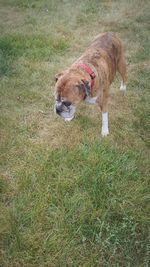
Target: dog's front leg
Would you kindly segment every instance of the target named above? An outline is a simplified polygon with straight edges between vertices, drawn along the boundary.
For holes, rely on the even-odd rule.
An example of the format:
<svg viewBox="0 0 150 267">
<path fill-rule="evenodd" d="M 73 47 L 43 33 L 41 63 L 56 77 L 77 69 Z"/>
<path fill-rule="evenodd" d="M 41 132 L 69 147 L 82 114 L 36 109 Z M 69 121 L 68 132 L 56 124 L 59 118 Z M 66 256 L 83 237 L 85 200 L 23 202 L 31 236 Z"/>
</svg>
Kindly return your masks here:
<svg viewBox="0 0 150 267">
<path fill-rule="evenodd" d="M 99 101 L 97 101 L 100 107 L 102 114 L 102 126 L 101 131 L 102 137 L 104 137 L 108 135 L 109 134 L 108 119 L 108 93 L 109 92 L 105 91 L 104 90 L 103 95 L 102 94 L 100 98 L 99 96 Z"/>
<path fill-rule="evenodd" d="M 102 129 L 101 133 L 103 137 L 108 135 L 109 134 L 108 121 L 108 112 L 102 112 Z"/>
</svg>

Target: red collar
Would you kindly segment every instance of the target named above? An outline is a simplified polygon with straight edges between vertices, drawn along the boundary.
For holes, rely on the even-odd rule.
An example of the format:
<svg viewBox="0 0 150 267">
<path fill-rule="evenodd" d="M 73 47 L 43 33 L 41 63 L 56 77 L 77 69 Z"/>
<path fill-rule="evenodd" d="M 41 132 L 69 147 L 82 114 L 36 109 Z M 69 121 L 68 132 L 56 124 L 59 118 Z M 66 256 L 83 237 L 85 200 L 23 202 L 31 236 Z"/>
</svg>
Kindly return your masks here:
<svg viewBox="0 0 150 267">
<path fill-rule="evenodd" d="M 94 71 L 86 65 L 82 63 L 77 64 L 77 67 L 81 67 L 82 68 L 86 71 L 88 71 L 86 72 L 90 75 L 91 79 L 91 95 L 93 95 L 93 89 L 95 81 L 96 75 Z"/>
</svg>

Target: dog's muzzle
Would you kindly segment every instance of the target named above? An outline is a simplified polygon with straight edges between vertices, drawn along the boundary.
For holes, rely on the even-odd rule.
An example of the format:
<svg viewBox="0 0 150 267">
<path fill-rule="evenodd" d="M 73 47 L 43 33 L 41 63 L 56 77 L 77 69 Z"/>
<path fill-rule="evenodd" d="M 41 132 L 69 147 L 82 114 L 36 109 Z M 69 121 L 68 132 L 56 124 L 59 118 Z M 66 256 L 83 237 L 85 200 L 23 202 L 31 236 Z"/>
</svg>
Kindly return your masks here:
<svg viewBox="0 0 150 267">
<path fill-rule="evenodd" d="M 70 121 L 74 118 L 75 108 L 75 107 L 71 102 L 67 101 L 62 102 L 60 101 L 56 101 L 55 108 L 55 110 L 56 114 L 57 114 L 63 118 L 66 120 L 64 121 Z"/>
</svg>

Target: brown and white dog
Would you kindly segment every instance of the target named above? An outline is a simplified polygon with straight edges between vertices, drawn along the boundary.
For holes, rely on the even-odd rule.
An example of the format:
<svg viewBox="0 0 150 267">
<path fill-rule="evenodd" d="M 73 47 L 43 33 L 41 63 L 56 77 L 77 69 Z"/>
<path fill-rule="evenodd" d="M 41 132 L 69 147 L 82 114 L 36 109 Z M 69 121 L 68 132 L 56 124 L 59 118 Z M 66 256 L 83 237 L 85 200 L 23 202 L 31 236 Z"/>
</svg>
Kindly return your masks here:
<svg viewBox="0 0 150 267">
<path fill-rule="evenodd" d="M 55 109 L 56 113 L 68 121 L 72 120 L 74 117 L 76 106 L 80 101 L 84 100 L 89 103 L 93 104 L 97 103 L 101 109 L 102 115 L 102 136 L 106 136 L 109 134 L 108 121 L 108 106 L 109 88 L 115 77 L 117 71 L 121 74 L 122 80 L 120 90 L 125 91 L 126 89 L 126 84 L 127 80 L 125 59 L 123 46 L 121 41 L 119 37 L 114 33 L 110 32 L 106 32 L 97 36 L 92 43 L 86 50 L 82 56 L 66 70 L 56 75 L 55 96 L 56 103 L 55 104 Z"/>
</svg>

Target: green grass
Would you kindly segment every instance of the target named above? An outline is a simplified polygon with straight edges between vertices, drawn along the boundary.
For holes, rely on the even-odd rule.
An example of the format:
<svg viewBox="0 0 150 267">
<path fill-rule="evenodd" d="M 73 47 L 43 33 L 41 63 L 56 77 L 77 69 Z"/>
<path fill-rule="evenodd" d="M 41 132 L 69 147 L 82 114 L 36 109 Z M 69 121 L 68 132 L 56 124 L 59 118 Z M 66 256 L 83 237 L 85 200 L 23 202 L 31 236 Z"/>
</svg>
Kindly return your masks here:
<svg viewBox="0 0 150 267">
<path fill-rule="evenodd" d="M 0 72 L 0 76 L 5 75 L 9 75 L 10 73 L 10 66 L 14 59 L 21 57 L 25 58 L 23 59 L 28 59 L 36 61 L 41 60 L 49 61 L 54 60 L 54 56 L 57 55 L 55 54 L 60 55 L 65 52 L 65 51 L 68 47 L 67 41 L 65 39 L 61 38 L 57 38 L 57 39 L 53 36 L 37 35 L 33 36 L 33 34 L 31 35 L 15 34 L 12 35 L 8 34 L 5 37 L 5 35 L 1 37 L 0 42 L 1 59 Z"/>
<path fill-rule="evenodd" d="M 104 264 L 112 266 L 113 261 L 121 266 L 129 261 L 132 266 L 148 261 L 146 255 L 148 240 L 147 232 L 148 230 L 148 192 L 146 188 L 146 180 L 143 178 L 134 158 L 130 154 L 124 153 L 119 153 L 106 142 L 97 142 L 93 144 L 84 143 L 72 151 L 66 147 L 46 153 L 40 148 L 27 159 L 39 168 L 32 167 L 32 171 L 20 170 L 16 173 L 18 179 L 17 188 L 17 194 L 10 208 L 9 219 L 7 218 L 10 230 L 5 236 L 4 245 L 7 250 L 8 256 L 16 257 L 22 259 L 22 264 L 28 264 L 32 263 L 39 264 L 39 259 L 43 265 L 49 264 L 53 266 L 65 266 L 71 256 L 73 265 L 96 264 L 102 256 Z M 3 189 L 5 195 L 9 194 L 6 190 L 6 184 Z M 71 253 L 74 246 L 76 249 L 76 253 Z M 89 259 L 86 249 L 91 253 Z M 95 256 L 93 257 L 91 251 L 93 251 Z M 51 253 L 51 259 L 47 256 Z M 10 198 L 6 200 L 10 203 Z M 59 257 L 55 259 L 57 253 Z M 143 195 L 144 190 L 144 198 L 142 201 Z M 63 247 L 60 246 L 64 243 Z"/>
<path fill-rule="evenodd" d="M 91 1 L 55 0 L 29 1 L 8 0 L 1 1 L 0 22 L 1 27 L 0 48 L 0 67 L 1 113 L 0 123 L 1 131 L 1 169 L 0 192 L 1 207 L 0 218 L 1 223 L 0 227 L 1 243 L 0 247 L 1 265 L 5 267 L 14 267 L 21 266 L 32 267 L 36 266 L 49 267 L 75 267 L 79 266 L 88 267 L 124 267 L 128 266 L 143 267 L 149 267 L 150 235 L 150 215 L 149 144 L 149 72 L 150 65 L 149 56 L 149 2 L 136 0 L 130 1 Z M 53 90 L 55 73 L 69 66 L 83 52 L 94 36 L 103 31 L 117 31 L 125 44 L 129 78 L 126 95 L 119 93 L 120 79 L 118 75 L 111 89 L 109 110 L 110 126 L 110 135 L 105 139 L 100 138 L 100 116 L 98 107 L 81 104 L 78 108 L 75 120 L 68 124 L 53 114 L 53 107 L 54 103 Z"/>
</svg>

